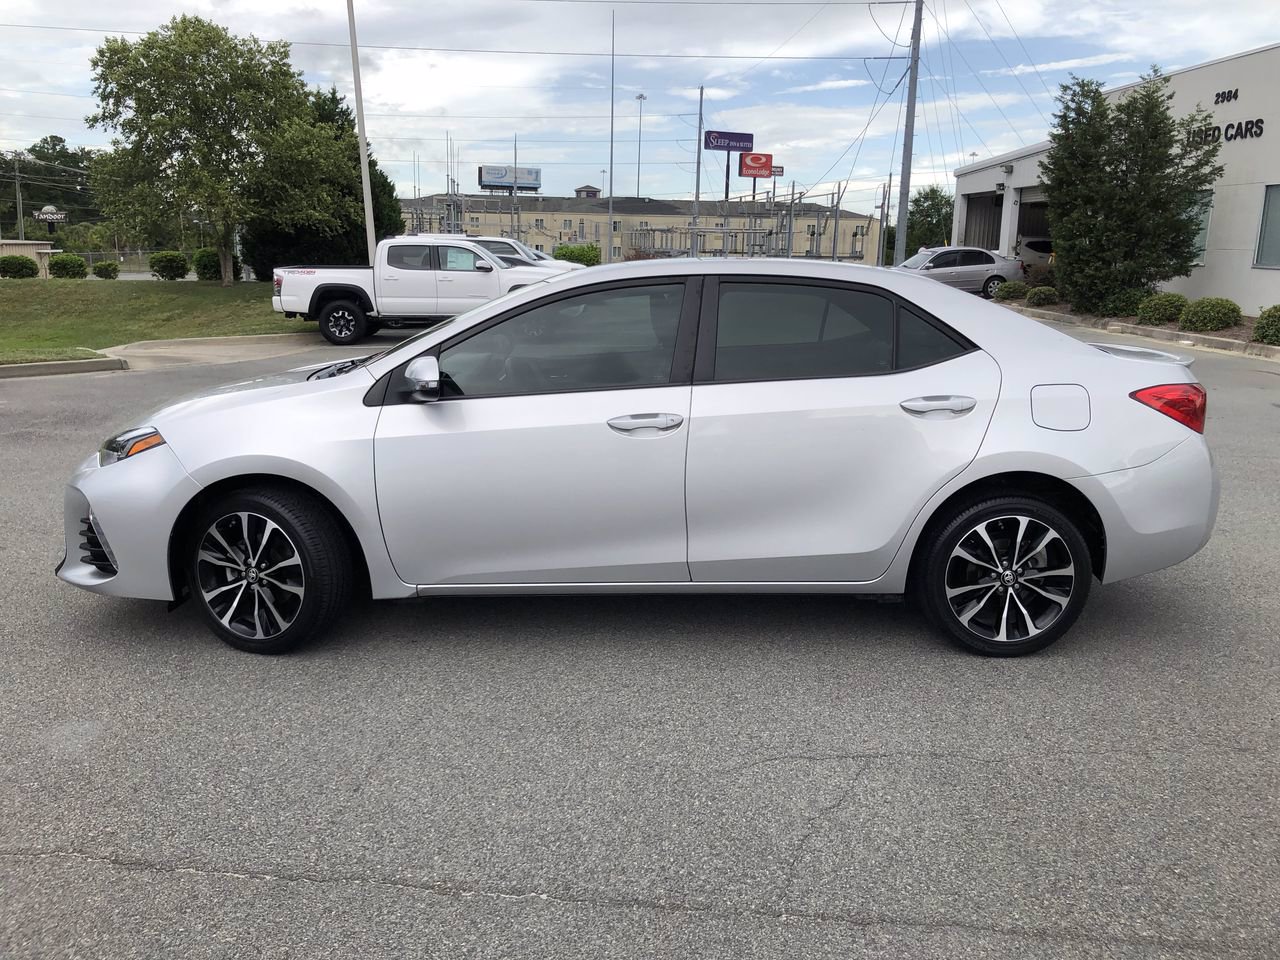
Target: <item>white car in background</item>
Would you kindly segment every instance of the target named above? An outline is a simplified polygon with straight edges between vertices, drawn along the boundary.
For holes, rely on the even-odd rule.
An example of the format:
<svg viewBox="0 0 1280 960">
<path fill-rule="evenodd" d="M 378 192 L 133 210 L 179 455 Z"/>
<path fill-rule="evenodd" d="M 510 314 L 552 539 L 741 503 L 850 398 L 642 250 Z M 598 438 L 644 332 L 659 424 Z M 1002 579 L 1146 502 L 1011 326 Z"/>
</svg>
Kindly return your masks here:
<svg viewBox="0 0 1280 960">
<path fill-rule="evenodd" d="M 556 259 L 541 251 L 536 250 L 520 241 L 509 237 L 476 236 L 465 238 L 496 255 L 518 257 L 549 269 L 555 269 L 563 272 L 584 269 L 585 265 L 571 261 Z M 437 238 L 446 237 L 450 235 L 431 235 Z"/>
<path fill-rule="evenodd" d="M 374 267 L 334 266 L 289 266 L 274 269 L 272 308 L 288 317 L 301 316 L 317 321 L 321 332 L 331 343 L 346 346 L 357 342 L 386 324 L 398 327 L 407 323 L 432 323 L 461 313 L 527 285 L 560 275 L 560 269 L 531 265 L 512 266 L 498 256 L 460 236 L 407 236 L 384 240 L 377 245 Z"/>
<path fill-rule="evenodd" d="M 135 420 L 76 468 L 65 491 L 63 580 L 96 593 L 168 601 L 191 597 L 217 636 L 244 650 L 275 654 L 314 639 L 343 614 L 355 593 L 384 598 L 511 594 L 665 593 L 910 594 L 936 629 L 976 652 L 1001 656 L 1031 653 L 1059 639 L 1077 618 L 1095 581 L 1107 584 L 1174 565 L 1200 550 L 1212 533 L 1219 486 L 1204 431 L 1206 394 L 1181 358 L 1151 349 L 1087 343 L 909 272 L 812 261 L 653 260 L 594 268 L 519 290 L 375 355 L 232 384 Z"/>
</svg>

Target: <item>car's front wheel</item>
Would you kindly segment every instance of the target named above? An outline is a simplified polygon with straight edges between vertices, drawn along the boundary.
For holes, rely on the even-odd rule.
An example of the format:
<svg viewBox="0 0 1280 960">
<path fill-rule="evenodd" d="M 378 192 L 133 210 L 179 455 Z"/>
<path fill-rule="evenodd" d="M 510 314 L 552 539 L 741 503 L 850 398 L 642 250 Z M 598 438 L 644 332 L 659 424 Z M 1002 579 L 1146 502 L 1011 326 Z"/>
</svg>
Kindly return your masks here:
<svg viewBox="0 0 1280 960">
<path fill-rule="evenodd" d="M 1005 282 L 1003 278 L 998 276 L 994 276 L 987 279 L 984 284 L 982 290 L 983 297 L 987 299 L 993 299 L 996 291 L 1001 284 Z"/>
<path fill-rule="evenodd" d="M 191 591 L 214 632 L 232 646 L 252 652 L 270 654 L 287 652 L 322 635 L 345 609 L 351 588 L 351 561 L 346 540 L 327 506 L 304 492 L 281 488 L 236 491 L 207 505 L 198 516 L 188 545 L 187 567 Z"/>
<path fill-rule="evenodd" d="M 1092 574 L 1091 558 L 1085 538 L 1072 520 L 1054 506 L 1032 497 L 1000 496 L 958 509 L 936 532 L 916 576 L 917 598 L 931 623 L 969 649 L 992 656 L 1016 656 L 1042 650 L 1064 634 L 1080 614 L 1088 595 Z"/>
<path fill-rule="evenodd" d="M 327 340 L 335 345 L 346 346 L 362 340 L 368 334 L 368 323 L 366 315 L 361 306 L 353 301 L 339 300 L 326 305 L 318 318 L 320 331 Z"/>
</svg>

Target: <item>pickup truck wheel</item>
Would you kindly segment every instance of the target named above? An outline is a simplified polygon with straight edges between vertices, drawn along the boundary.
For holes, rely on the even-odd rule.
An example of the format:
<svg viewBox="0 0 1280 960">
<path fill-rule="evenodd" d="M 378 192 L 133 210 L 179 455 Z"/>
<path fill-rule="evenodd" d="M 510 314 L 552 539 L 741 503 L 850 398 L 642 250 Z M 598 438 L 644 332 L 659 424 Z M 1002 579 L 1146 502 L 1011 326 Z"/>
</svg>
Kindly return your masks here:
<svg viewBox="0 0 1280 960">
<path fill-rule="evenodd" d="M 368 322 L 364 311 L 358 303 L 345 300 L 339 300 L 330 303 L 324 307 L 319 316 L 319 327 L 322 334 L 328 341 L 336 345 L 344 346 L 356 343 L 364 338 L 368 332 Z"/>
</svg>

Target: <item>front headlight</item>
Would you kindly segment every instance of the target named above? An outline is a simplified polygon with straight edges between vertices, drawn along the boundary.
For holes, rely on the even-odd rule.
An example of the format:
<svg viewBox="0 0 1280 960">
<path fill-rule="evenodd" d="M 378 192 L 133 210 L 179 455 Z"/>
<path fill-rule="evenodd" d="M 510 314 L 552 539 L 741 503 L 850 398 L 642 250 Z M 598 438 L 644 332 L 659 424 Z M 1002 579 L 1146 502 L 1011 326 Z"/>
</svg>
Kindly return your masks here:
<svg viewBox="0 0 1280 960">
<path fill-rule="evenodd" d="M 114 463 L 165 443 L 164 437 L 153 427 L 137 427 L 123 432 L 106 440 L 99 450 L 99 465 L 104 466 Z"/>
</svg>

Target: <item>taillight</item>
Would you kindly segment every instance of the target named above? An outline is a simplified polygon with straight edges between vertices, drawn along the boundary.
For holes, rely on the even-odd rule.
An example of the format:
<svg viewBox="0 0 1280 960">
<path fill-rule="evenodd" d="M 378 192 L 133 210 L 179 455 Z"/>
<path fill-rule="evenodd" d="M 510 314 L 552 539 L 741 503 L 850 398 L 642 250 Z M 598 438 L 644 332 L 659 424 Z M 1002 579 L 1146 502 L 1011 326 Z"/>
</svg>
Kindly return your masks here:
<svg viewBox="0 0 1280 960">
<path fill-rule="evenodd" d="M 1204 433 L 1207 394 L 1204 388 L 1198 383 L 1178 383 L 1151 386 L 1133 392 L 1129 395 L 1139 402 L 1166 415 L 1198 433 Z"/>
<path fill-rule="evenodd" d="M 273 296 L 280 296 L 282 285 L 282 277 L 278 272 L 273 272 Z"/>
</svg>

